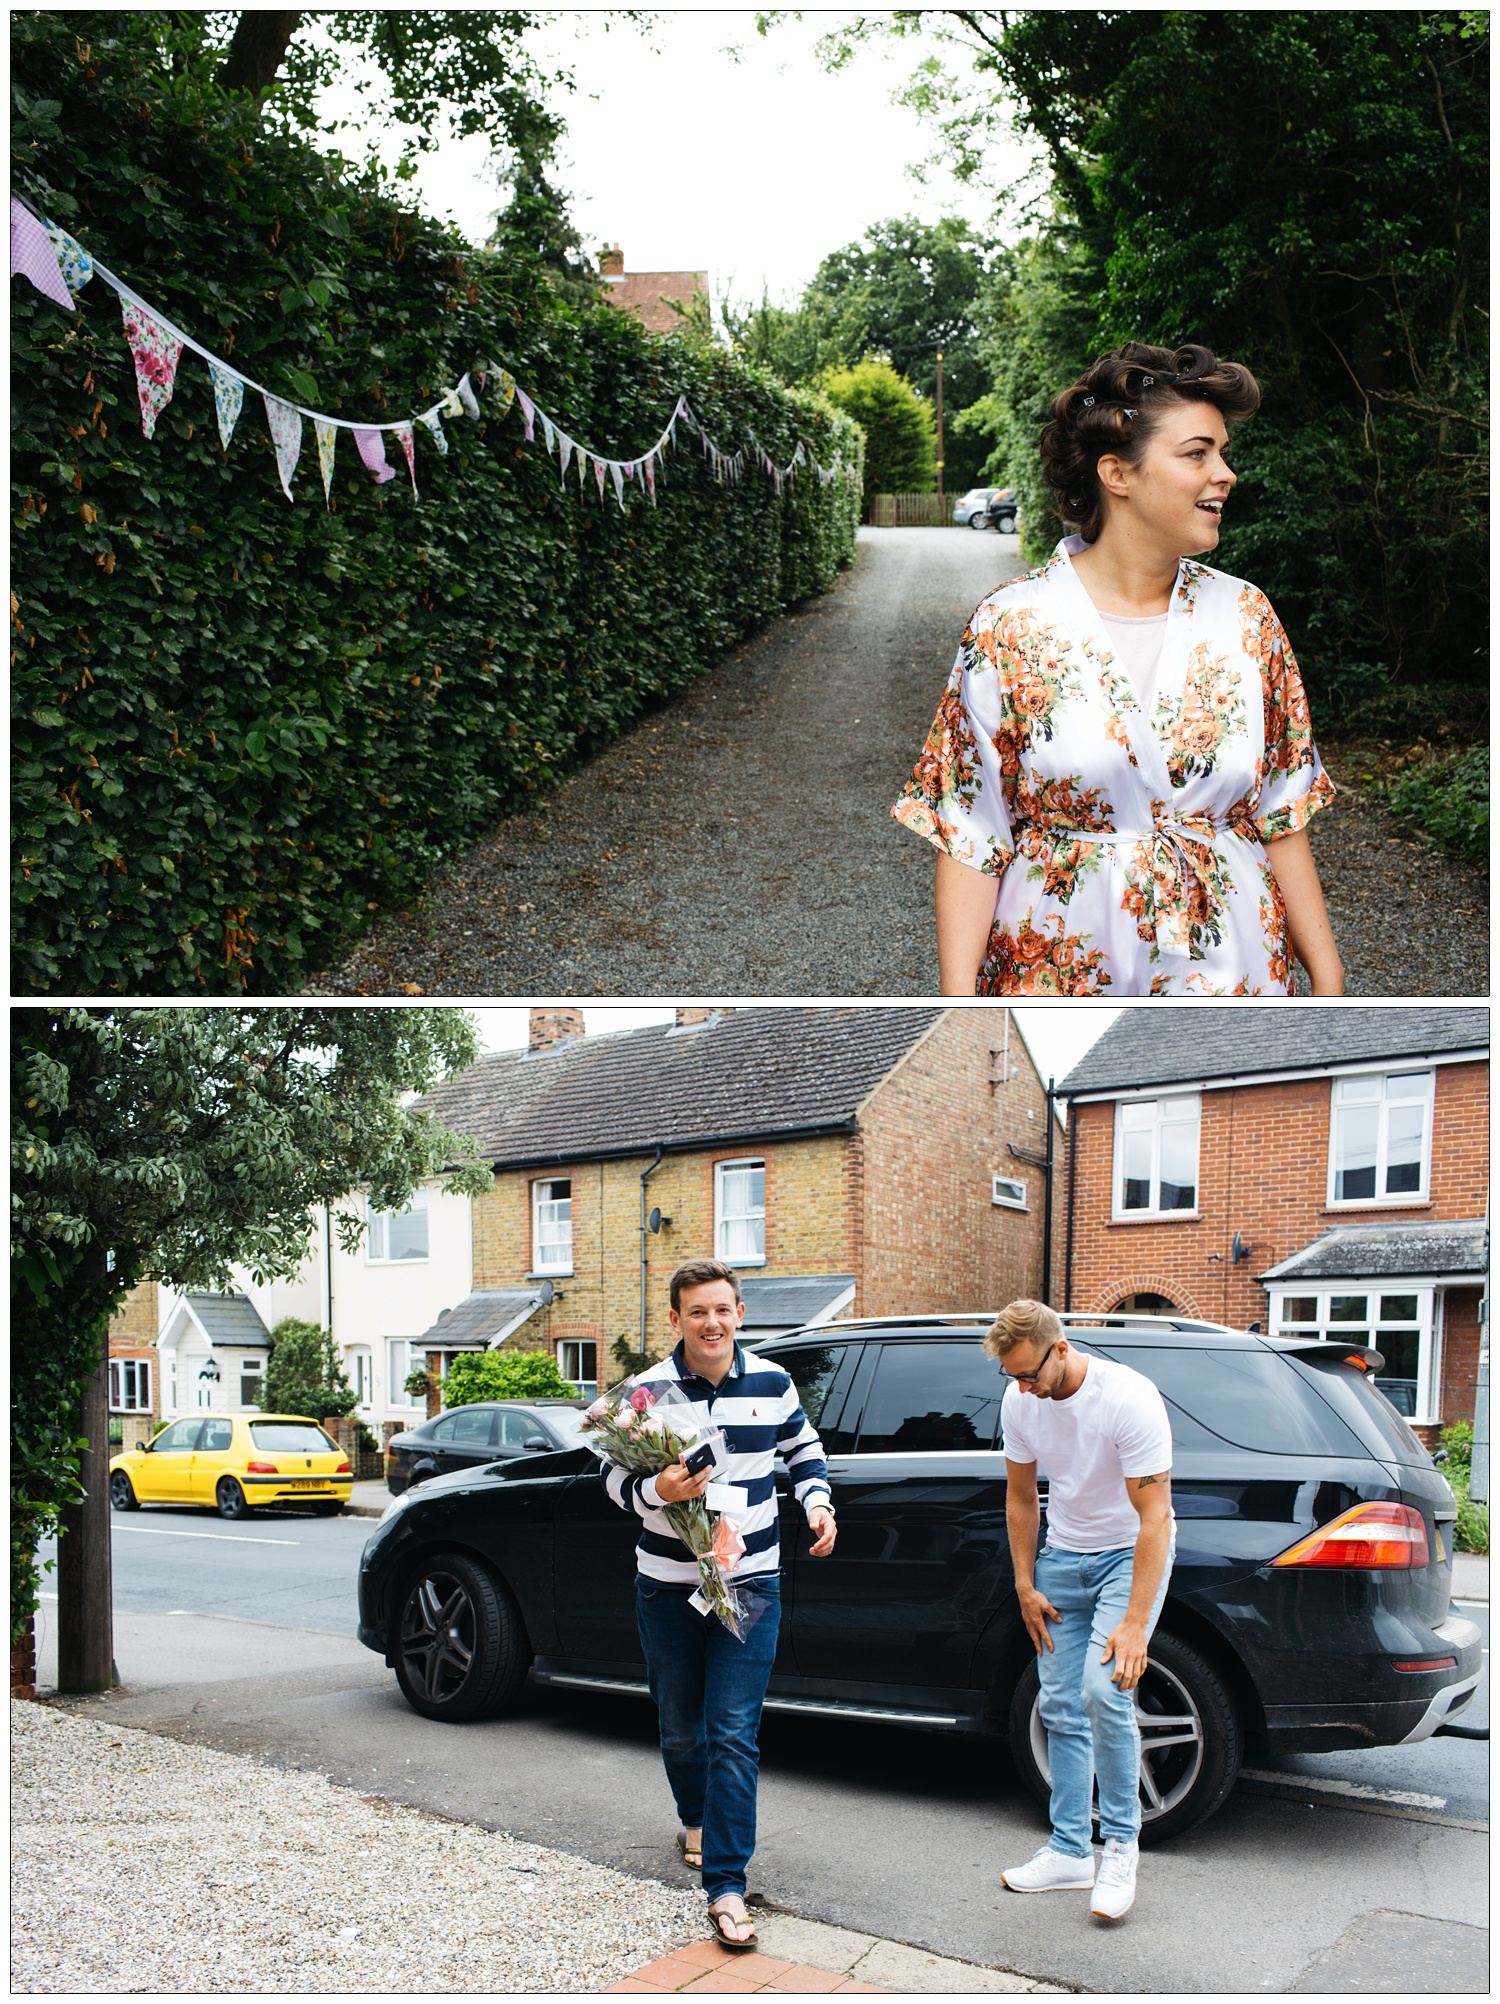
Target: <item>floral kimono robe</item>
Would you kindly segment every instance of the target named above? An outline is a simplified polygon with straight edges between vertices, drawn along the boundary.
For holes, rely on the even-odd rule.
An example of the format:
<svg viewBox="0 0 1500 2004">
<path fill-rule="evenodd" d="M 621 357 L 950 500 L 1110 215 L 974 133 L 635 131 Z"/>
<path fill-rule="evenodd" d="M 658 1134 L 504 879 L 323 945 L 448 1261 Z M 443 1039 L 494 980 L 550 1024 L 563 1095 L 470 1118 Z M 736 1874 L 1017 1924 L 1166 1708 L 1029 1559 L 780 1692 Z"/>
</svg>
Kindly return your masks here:
<svg viewBox="0 0 1500 2004">
<path fill-rule="evenodd" d="M 974 613 L 915 774 L 892 815 L 952 857 L 996 877 L 996 913 L 976 992 L 997 995 L 1285 995 L 1291 990 L 1286 914 L 1264 845 L 1303 827 L 1334 792 L 1313 745 L 1307 704 L 1293 653 L 1272 607 L 1255 586 L 1192 561 L 1181 562 L 1166 622 L 1152 712 L 1148 717 L 1070 560 L 1087 545 L 1070 536 L 1043 568 L 998 588 Z"/>
</svg>

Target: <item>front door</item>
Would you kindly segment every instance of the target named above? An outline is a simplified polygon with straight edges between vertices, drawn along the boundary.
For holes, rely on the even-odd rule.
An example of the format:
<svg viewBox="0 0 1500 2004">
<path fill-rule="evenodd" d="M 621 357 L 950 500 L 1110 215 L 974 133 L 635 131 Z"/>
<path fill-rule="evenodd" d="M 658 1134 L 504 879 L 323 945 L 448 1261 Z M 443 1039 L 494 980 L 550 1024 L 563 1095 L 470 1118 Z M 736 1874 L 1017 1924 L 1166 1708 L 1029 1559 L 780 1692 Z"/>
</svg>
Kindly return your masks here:
<svg viewBox="0 0 1500 2004">
<path fill-rule="evenodd" d="M 1003 1388 L 997 1365 L 974 1343 L 928 1339 L 869 1345 L 840 1423 L 829 1465 L 839 1532 L 835 1552 L 822 1560 L 798 1553 L 794 1570 L 792 1636 L 797 1675 L 910 1690 L 914 1704 L 933 1691 L 966 1689 L 977 1638 L 1011 1586 L 1003 1456 L 995 1442 Z"/>
<path fill-rule="evenodd" d="M 193 1448 L 203 1423 L 198 1416 L 174 1422 L 161 1433 L 141 1461 L 138 1482 L 138 1495 L 143 1502 L 186 1502 L 190 1500 L 190 1474 Z"/>
</svg>

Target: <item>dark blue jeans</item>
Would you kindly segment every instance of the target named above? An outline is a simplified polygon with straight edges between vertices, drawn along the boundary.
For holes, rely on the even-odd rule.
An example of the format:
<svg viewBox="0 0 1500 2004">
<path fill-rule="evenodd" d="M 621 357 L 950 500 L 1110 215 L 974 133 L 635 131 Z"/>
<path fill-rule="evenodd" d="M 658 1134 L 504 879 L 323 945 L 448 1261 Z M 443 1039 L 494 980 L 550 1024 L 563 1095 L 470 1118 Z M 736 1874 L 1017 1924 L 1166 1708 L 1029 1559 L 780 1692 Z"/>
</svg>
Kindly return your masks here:
<svg viewBox="0 0 1500 2004">
<path fill-rule="evenodd" d="M 709 1900 L 746 1890 L 746 1869 L 755 1844 L 759 1721 L 776 1648 L 780 1614 L 780 1580 L 738 1589 L 747 1601 L 760 1602 L 762 1610 L 741 1641 L 734 1638 L 713 1615 L 703 1615 L 689 1605 L 690 1592 L 637 1577 L 637 1615 L 651 1694 L 658 1708 L 662 1755 L 678 1816 L 685 1827 L 703 1829 L 703 1888 Z"/>
</svg>

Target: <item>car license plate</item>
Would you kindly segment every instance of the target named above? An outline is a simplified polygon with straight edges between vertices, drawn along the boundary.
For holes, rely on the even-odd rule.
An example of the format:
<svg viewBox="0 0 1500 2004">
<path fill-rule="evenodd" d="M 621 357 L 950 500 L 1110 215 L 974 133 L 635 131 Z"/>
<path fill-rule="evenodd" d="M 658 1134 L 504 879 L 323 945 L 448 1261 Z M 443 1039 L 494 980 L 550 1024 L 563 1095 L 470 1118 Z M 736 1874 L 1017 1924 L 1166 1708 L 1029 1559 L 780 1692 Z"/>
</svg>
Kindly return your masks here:
<svg viewBox="0 0 1500 2004">
<path fill-rule="evenodd" d="M 282 1486 L 301 1490 L 306 1489 L 322 1488 L 327 1486 L 327 1478 L 309 1480 L 301 1479 L 289 1481 Z"/>
</svg>

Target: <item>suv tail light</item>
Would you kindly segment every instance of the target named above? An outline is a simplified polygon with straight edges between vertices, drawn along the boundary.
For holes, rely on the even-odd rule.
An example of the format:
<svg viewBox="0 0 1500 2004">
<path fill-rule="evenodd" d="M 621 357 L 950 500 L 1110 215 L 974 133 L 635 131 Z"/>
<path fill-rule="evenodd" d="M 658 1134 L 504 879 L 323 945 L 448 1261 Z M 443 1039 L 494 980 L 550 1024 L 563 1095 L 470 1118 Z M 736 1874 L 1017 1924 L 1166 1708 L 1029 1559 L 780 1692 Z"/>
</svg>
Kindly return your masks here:
<svg viewBox="0 0 1500 2004">
<path fill-rule="evenodd" d="M 246 1465 L 246 1473 L 276 1474 L 280 1472 L 277 1463 L 258 1460 L 249 1460 Z"/>
<path fill-rule="evenodd" d="M 1387 1503 L 1366 1503 L 1341 1514 L 1270 1562 L 1277 1567 L 1331 1567 L 1370 1569 L 1426 1567 L 1430 1561 L 1425 1523 L 1419 1512 L 1409 1506 Z"/>
</svg>

